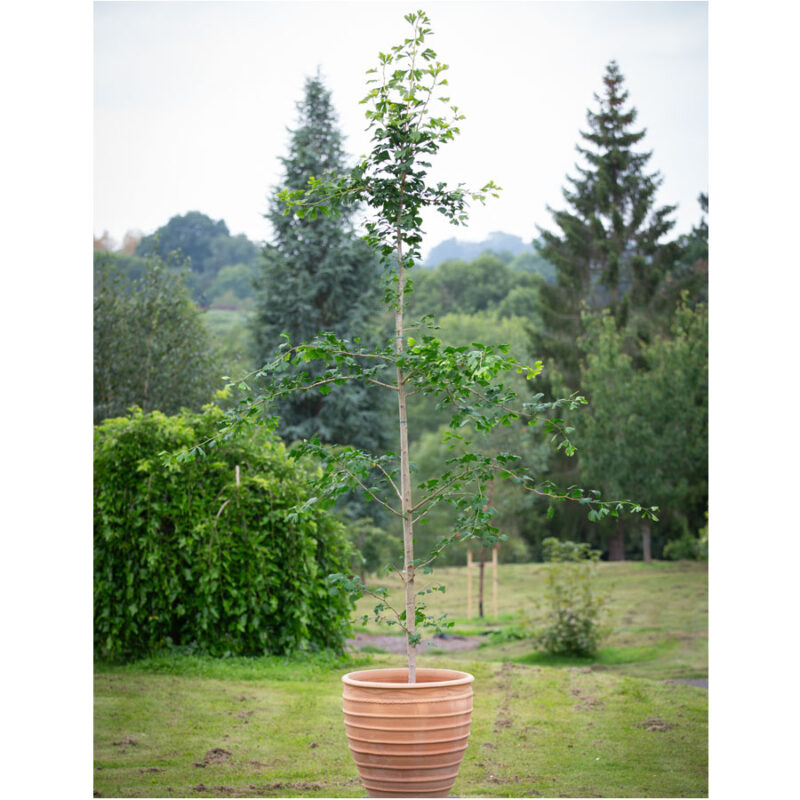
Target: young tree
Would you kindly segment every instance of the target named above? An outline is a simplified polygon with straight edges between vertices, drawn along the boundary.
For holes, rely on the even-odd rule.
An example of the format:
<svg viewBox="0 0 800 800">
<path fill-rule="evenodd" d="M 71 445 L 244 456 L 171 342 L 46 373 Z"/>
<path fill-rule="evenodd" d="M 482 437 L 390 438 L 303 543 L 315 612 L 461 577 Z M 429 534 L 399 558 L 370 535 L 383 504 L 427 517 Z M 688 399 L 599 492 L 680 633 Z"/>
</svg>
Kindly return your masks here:
<svg viewBox="0 0 800 800">
<path fill-rule="evenodd" d="M 430 32 L 428 16 L 422 11 L 405 16 L 414 29 L 410 37 L 381 56 L 374 85 L 365 100 L 373 144 L 371 153 L 346 175 L 310 179 L 305 189 L 286 189 L 278 195 L 299 218 L 326 216 L 360 200 L 372 211 L 365 238 L 379 252 L 388 281 L 384 301 L 394 311 L 395 335 L 381 348 L 368 349 L 359 342 L 324 333 L 300 345 L 285 341 L 275 358 L 255 374 L 269 384 L 260 396 L 249 395 L 218 436 L 263 420 L 262 406 L 294 393 L 323 392 L 357 381 L 390 390 L 396 399 L 399 452 L 376 454 L 351 446 L 328 448 L 318 439 L 302 442 L 294 452 L 317 455 L 322 466 L 315 494 L 298 509 L 298 516 L 357 487 L 398 521 L 403 530 L 403 558 L 399 573 L 405 590 L 402 610 L 388 603 L 386 588 L 368 588 L 356 576 L 332 575 L 331 583 L 357 597 L 366 592 L 377 597 L 376 617 L 401 626 L 407 637 L 408 683 L 416 683 L 416 651 L 425 625 L 439 626 L 442 620 L 427 615 L 416 590 L 416 572 L 428 573 L 444 548 L 457 539 L 477 538 L 488 547 L 499 539 L 485 489 L 494 478 L 510 479 L 535 494 L 583 503 L 599 518 L 628 508 L 649 516 L 653 511 L 625 501 L 603 502 L 573 486 L 564 492 L 521 469 L 518 456 L 508 452 L 486 454 L 472 439 L 524 417 L 533 425 L 543 412 L 582 402 L 580 398 L 550 403 L 516 403 L 516 395 L 499 380 L 511 371 L 533 379 L 542 369 L 541 361 L 530 367 L 508 355 L 508 347 L 473 343 L 468 347 L 445 346 L 422 322 L 410 327 L 405 317 L 405 298 L 410 289 L 409 272 L 419 259 L 423 209 L 436 208 L 455 224 L 466 223 L 469 200 L 481 201 L 498 190 L 492 181 L 476 192 L 426 182 L 431 157 L 458 133 L 459 111 L 444 98 L 451 112 L 441 117 L 431 109 L 447 68 L 424 43 Z M 445 462 L 441 472 L 412 489 L 407 399 L 415 393 L 433 396 L 452 410 L 446 438 L 460 442 L 461 449 Z M 414 555 L 414 527 L 445 501 L 458 511 L 451 533 L 420 559 Z M 545 419 L 543 427 L 555 437 L 556 447 L 574 452 L 562 419 Z M 326 366 L 320 377 L 289 372 L 289 368 L 319 360 Z M 180 461 L 204 454 L 216 437 L 176 456 Z M 249 390 L 247 380 L 239 388 Z"/>
<path fill-rule="evenodd" d="M 96 424 L 106 418 L 125 414 L 130 406 L 137 405 L 145 412 L 157 409 L 167 414 L 177 414 L 183 406 L 197 410 L 212 398 L 220 372 L 209 355 L 212 349 L 209 334 L 202 320 L 202 313 L 189 297 L 182 278 L 157 257 L 148 259 L 142 277 L 129 279 L 118 271 L 113 255 L 104 254 L 95 258 L 94 331 L 94 419 Z"/>
<path fill-rule="evenodd" d="M 255 364 L 268 363 L 282 340 L 280 334 L 287 333 L 292 341 L 307 341 L 322 330 L 343 338 L 365 334 L 380 293 L 380 270 L 373 251 L 355 234 L 351 220 L 356 206 L 343 207 L 339 216 L 312 216 L 284 215 L 284 203 L 273 196 L 267 216 L 274 230 L 274 244 L 265 247 L 251 327 Z M 372 387 L 350 385 L 333 397 L 319 394 L 283 397 L 277 405 L 281 435 L 289 441 L 318 435 L 324 443 L 351 443 L 367 448 L 383 447 L 385 415 Z M 318 75 L 306 80 L 303 100 L 298 103 L 299 124 L 291 134 L 288 156 L 281 159 L 284 169 L 284 188 L 303 191 L 311 178 L 345 172 L 345 154 L 330 93 Z M 310 377 L 319 378 L 324 369 L 318 364 L 303 365 Z"/>
<path fill-rule="evenodd" d="M 562 375 L 566 387 L 578 389 L 579 357 L 576 341 L 583 333 L 582 310 L 596 311 L 608 307 L 620 326 L 640 309 L 646 308 L 676 256 L 676 244 L 662 242 L 675 223 L 670 217 L 676 206 L 655 207 L 655 195 L 663 180 L 659 174 L 645 171 L 652 153 L 635 149 L 645 136 L 645 129 L 635 130 L 636 108 L 626 106 L 628 95 L 617 63 L 611 60 L 603 78 L 604 94 L 593 96 L 599 108 L 587 111 L 588 132 L 579 132 L 587 146 L 576 146 L 585 163 L 576 165 L 577 177 L 566 177 L 571 187 L 562 189 L 568 208 L 558 211 L 549 208 L 558 231 L 541 230 L 539 253 L 556 267 L 556 282 L 540 288 L 542 328 L 532 333 L 532 351 L 539 357 L 552 360 Z"/>
<path fill-rule="evenodd" d="M 546 625 L 537 634 L 536 639 L 539 646 L 546 651 L 556 655 L 587 656 L 595 655 L 602 639 L 609 631 L 603 624 L 608 596 L 598 591 L 596 584 L 599 551 L 591 550 L 588 544 L 563 541 L 551 537 L 542 542 L 544 559 L 548 563 L 545 574 Z"/>
</svg>

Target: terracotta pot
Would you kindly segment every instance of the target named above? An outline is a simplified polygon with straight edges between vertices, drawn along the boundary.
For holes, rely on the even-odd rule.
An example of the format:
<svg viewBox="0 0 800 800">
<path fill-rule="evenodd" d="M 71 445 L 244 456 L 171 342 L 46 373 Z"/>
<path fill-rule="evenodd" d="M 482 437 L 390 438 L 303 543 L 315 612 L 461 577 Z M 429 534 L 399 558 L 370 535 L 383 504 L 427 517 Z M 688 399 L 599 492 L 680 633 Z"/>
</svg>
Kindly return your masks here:
<svg viewBox="0 0 800 800">
<path fill-rule="evenodd" d="M 472 708 L 472 674 L 444 669 L 417 668 L 415 684 L 407 684 L 408 669 L 357 670 L 344 676 L 343 707 L 348 742 L 364 786 L 371 797 L 447 797 L 452 787 L 468 741 Z"/>
</svg>

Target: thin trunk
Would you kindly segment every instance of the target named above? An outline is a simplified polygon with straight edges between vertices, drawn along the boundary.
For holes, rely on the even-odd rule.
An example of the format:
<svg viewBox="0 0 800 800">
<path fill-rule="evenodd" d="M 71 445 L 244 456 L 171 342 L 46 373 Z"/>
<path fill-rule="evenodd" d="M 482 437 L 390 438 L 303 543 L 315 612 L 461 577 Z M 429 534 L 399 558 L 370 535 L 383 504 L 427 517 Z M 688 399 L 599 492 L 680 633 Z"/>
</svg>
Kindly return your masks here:
<svg viewBox="0 0 800 800">
<path fill-rule="evenodd" d="M 644 562 L 649 563 L 652 561 L 651 548 L 651 528 L 649 520 L 644 520 L 642 527 L 642 538 L 643 558 Z"/>
<path fill-rule="evenodd" d="M 411 639 L 415 632 L 416 610 L 415 603 L 413 538 L 411 481 L 410 476 L 405 377 L 399 365 L 397 371 L 398 413 L 400 440 L 401 496 L 401 507 L 403 527 L 405 600 L 407 639 L 408 673 L 408 681 L 411 685 L 416 682 L 416 644 L 412 644 Z M 404 269 L 401 240 L 398 232 L 397 245 L 398 267 L 398 298 L 395 318 L 396 354 L 401 356 L 404 346 L 403 314 L 404 308 Z"/>
<path fill-rule="evenodd" d="M 609 561 L 624 561 L 624 529 L 621 519 L 617 518 L 617 528 L 615 534 L 609 537 L 608 543 L 609 545 Z"/>
</svg>

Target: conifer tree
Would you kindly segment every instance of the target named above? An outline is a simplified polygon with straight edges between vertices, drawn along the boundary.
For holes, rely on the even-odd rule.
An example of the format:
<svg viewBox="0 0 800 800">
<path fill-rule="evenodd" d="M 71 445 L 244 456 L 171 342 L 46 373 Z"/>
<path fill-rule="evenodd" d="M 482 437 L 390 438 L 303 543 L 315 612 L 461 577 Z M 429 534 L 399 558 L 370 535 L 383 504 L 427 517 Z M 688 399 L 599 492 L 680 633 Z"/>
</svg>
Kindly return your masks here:
<svg viewBox="0 0 800 800">
<path fill-rule="evenodd" d="M 281 334 L 287 332 L 292 342 L 308 340 L 321 331 L 331 332 L 340 337 L 364 337 L 380 291 L 378 263 L 371 249 L 354 232 L 351 221 L 356 207 L 344 208 L 340 215 L 284 215 L 284 206 L 273 194 L 266 217 L 274 229 L 274 243 L 265 247 L 261 273 L 257 283 L 256 305 L 252 326 L 254 355 L 258 364 L 269 362 L 282 341 Z M 351 385 L 332 395 L 313 393 L 281 399 L 277 412 L 281 418 L 281 433 L 288 441 L 318 436 L 326 443 L 355 443 L 363 447 L 382 447 L 382 415 L 371 387 Z M 330 94 L 319 75 L 306 79 L 304 97 L 298 104 L 298 125 L 291 133 L 288 157 L 280 159 L 285 170 L 281 185 L 295 190 L 308 189 L 309 179 L 345 172 L 345 152 Z M 302 369 L 314 375 L 314 364 Z"/>
<path fill-rule="evenodd" d="M 679 253 L 673 267 L 665 277 L 651 306 L 656 313 L 665 320 L 665 330 L 673 321 L 674 311 L 681 306 L 681 297 L 686 293 L 688 302 L 693 306 L 702 303 L 708 304 L 708 267 L 709 255 L 708 244 L 709 230 L 706 216 L 708 212 L 708 194 L 702 193 L 697 198 L 702 213 L 699 223 L 693 226 L 690 232 L 679 237 L 676 243 Z"/>
<path fill-rule="evenodd" d="M 542 328 L 532 334 L 533 353 L 554 362 L 567 386 L 575 391 L 579 374 L 577 339 L 584 333 L 580 315 L 584 307 L 593 312 L 608 307 L 620 327 L 649 305 L 678 252 L 675 244 L 661 241 L 675 223 L 670 217 L 676 206 L 655 207 L 655 194 L 663 180 L 658 172 L 648 173 L 646 169 L 652 153 L 635 149 L 647 132 L 634 129 L 637 110 L 627 105 L 628 93 L 618 66 L 612 59 L 605 70 L 603 95 L 594 94 L 598 109 L 587 111 L 588 132 L 579 131 L 586 146 L 576 145 L 584 163 L 576 165 L 577 177 L 566 176 L 570 187 L 562 189 L 568 208 L 558 211 L 548 208 L 559 231 L 540 230 L 543 241 L 538 245 L 539 253 L 556 267 L 556 283 L 540 288 Z"/>
</svg>

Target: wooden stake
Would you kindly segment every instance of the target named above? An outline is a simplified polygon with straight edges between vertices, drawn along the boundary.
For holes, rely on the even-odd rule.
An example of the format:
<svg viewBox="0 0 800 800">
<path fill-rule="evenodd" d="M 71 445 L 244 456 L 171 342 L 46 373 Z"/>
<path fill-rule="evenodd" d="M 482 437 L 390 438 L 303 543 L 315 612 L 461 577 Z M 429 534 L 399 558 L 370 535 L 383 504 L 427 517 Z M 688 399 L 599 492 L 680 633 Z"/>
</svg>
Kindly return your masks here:
<svg viewBox="0 0 800 800">
<path fill-rule="evenodd" d="M 472 619 L 472 585 L 471 581 L 472 559 L 472 554 L 471 550 L 467 550 L 467 603 L 468 607 L 467 612 L 468 619 Z"/>
<path fill-rule="evenodd" d="M 484 586 L 485 560 L 485 546 L 481 546 L 479 563 L 478 612 L 479 618 L 484 618 Z"/>
<path fill-rule="evenodd" d="M 497 618 L 498 614 L 498 547 L 496 544 L 493 549 L 492 557 L 493 577 L 493 610 L 495 619 Z"/>
<path fill-rule="evenodd" d="M 236 465 L 235 466 L 235 481 L 237 488 L 240 484 L 240 469 L 238 464 Z"/>
</svg>

